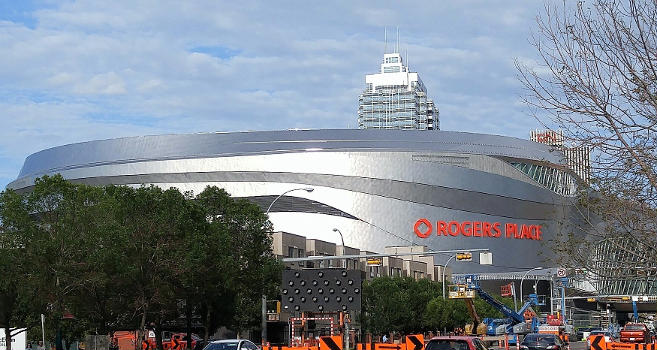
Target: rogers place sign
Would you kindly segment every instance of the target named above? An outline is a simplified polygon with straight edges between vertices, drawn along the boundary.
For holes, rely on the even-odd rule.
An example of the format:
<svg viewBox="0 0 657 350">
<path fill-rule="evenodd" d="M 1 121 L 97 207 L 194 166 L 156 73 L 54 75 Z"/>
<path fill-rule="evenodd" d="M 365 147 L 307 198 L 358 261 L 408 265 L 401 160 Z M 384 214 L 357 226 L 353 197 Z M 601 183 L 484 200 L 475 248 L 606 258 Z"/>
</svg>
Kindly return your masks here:
<svg viewBox="0 0 657 350">
<path fill-rule="evenodd" d="M 417 236 L 421 238 L 428 238 L 434 233 L 439 236 L 455 237 L 460 235 L 470 237 L 510 238 L 519 239 L 542 240 L 541 225 L 529 225 L 513 223 L 488 222 L 484 221 L 438 221 L 434 224 L 426 218 L 422 218 L 417 220 L 414 226 L 414 231 Z"/>
</svg>

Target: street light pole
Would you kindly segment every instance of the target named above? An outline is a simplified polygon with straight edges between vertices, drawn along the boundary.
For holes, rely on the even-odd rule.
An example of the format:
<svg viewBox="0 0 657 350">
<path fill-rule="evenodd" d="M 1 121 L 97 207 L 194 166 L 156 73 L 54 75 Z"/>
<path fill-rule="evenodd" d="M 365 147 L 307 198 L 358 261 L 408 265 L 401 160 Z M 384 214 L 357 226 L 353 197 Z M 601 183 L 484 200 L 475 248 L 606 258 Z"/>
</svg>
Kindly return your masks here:
<svg viewBox="0 0 657 350">
<path fill-rule="evenodd" d="M 455 254 L 451 256 L 450 257 L 444 265 L 443 267 L 442 276 L 442 289 L 443 299 L 445 299 L 445 274 L 446 268 L 450 261 L 456 257 L 456 254 Z"/>
<path fill-rule="evenodd" d="M 333 228 L 333 232 L 337 232 L 340 236 L 342 245 L 342 254 L 340 255 L 345 255 L 345 245 L 344 241 L 343 236 L 340 230 L 336 228 Z M 346 263 L 346 259 L 344 260 L 343 261 L 343 268 L 345 268 Z"/>
<path fill-rule="evenodd" d="M 262 296 L 262 310 L 261 325 L 262 331 L 261 329 L 262 346 L 266 345 L 267 333 L 267 325 L 266 302 L 266 296 L 264 293 Z M 279 195 L 272 201 L 267 209 L 265 214 L 268 215 L 274 203 L 286 194 L 294 191 L 303 190 L 309 193 L 314 191 L 314 188 L 310 187 L 303 187 L 299 188 L 296 188 L 288 190 Z"/>
<path fill-rule="evenodd" d="M 520 302 L 523 303 L 523 290 L 522 288 L 523 282 L 528 273 L 532 271 L 544 269 L 543 267 L 536 267 L 529 270 L 527 270 L 521 279 L 520 286 Z M 514 311 L 518 311 L 517 309 Z"/>
<path fill-rule="evenodd" d="M 303 190 L 309 193 L 314 191 L 314 188 L 310 187 L 306 187 L 302 188 L 297 188 L 286 191 L 281 194 L 274 199 L 270 204 L 266 211 L 266 214 L 270 214 L 269 213 L 274 203 L 286 194 L 294 191 Z"/>
</svg>

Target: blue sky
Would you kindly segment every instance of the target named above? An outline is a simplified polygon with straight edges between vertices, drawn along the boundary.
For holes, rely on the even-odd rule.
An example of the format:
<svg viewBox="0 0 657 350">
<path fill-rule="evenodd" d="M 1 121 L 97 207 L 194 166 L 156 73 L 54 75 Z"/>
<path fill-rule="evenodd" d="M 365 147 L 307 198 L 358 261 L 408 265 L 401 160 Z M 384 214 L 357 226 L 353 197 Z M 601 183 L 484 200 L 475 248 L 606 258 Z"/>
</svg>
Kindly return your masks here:
<svg viewBox="0 0 657 350">
<path fill-rule="evenodd" d="M 393 1 L 346 1 L 324 2 L 298 1 L 98 1 L 0 0 L 0 159 L 0 189 L 16 177 L 26 156 L 42 149 L 74 142 L 147 134 L 286 129 L 291 128 L 355 128 L 358 95 L 365 86 L 365 74 L 377 72 L 384 49 L 384 27 L 400 29 L 400 52 L 407 54 L 411 70 L 419 72 L 430 94 L 440 109 L 441 129 L 497 134 L 527 138 L 530 130 L 539 127 L 520 100 L 523 93 L 514 65 L 515 60 L 534 66 L 538 55 L 529 42 L 536 20 L 544 8 L 543 1 L 507 0 L 407 2 Z"/>
</svg>

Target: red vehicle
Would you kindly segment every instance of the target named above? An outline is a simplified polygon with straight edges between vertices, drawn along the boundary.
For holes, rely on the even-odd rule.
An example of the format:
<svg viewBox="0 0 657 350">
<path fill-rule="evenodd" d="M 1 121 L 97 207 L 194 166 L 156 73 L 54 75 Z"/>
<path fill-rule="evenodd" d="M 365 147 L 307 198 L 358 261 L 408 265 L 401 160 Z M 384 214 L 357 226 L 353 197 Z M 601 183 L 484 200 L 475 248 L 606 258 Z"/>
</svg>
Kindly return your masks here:
<svg viewBox="0 0 657 350">
<path fill-rule="evenodd" d="M 627 323 L 620 332 L 620 342 L 639 343 L 648 343 L 652 341 L 651 337 L 650 332 L 646 325 L 641 323 Z"/>
<path fill-rule="evenodd" d="M 487 350 L 486 346 L 483 343 L 479 338 L 472 336 L 439 336 L 433 338 L 429 340 L 425 347 L 425 350 Z"/>
</svg>

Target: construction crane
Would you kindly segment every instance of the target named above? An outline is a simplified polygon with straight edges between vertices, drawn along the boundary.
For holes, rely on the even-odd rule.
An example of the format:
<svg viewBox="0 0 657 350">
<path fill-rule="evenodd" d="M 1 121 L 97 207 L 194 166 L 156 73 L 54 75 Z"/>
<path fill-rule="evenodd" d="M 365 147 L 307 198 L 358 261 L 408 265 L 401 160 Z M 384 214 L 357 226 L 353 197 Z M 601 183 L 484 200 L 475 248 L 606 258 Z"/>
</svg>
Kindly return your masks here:
<svg viewBox="0 0 657 350">
<path fill-rule="evenodd" d="M 538 330 L 538 319 L 535 315 L 531 319 L 531 324 L 527 325 L 524 315 L 526 311 L 533 306 L 544 305 L 544 303 L 540 303 L 536 294 L 530 294 L 528 300 L 517 312 L 500 302 L 482 289 L 479 284 L 477 275 L 472 274 L 465 276 L 465 284 L 461 285 L 457 285 L 464 295 L 472 295 L 473 298 L 475 293 L 485 301 L 498 310 L 506 317 L 505 322 L 506 325 L 505 332 L 509 334 L 516 334 L 534 332 Z"/>
<path fill-rule="evenodd" d="M 448 297 L 451 299 L 463 299 L 465 303 L 470 315 L 473 320 L 473 324 L 465 324 L 465 330 L 466 334 L 471 334 L 486 335 L 486 324 L 482 322 L 481 318 L 477 313 L 473 301 L 475 294 L 475 290 L 468 289 L 466 285 L 450 285 L 449 288 L 449 292 Z"/>
</svg>

